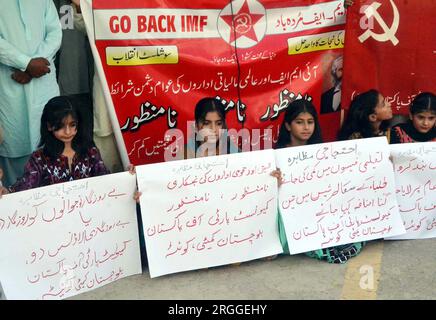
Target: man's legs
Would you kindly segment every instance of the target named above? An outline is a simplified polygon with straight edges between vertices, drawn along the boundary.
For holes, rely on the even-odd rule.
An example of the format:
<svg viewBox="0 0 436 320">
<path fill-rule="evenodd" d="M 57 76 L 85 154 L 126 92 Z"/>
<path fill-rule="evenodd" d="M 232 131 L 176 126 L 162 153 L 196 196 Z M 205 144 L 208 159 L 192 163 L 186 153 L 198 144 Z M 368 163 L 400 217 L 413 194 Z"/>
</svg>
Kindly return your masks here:
<svg viewBox="0 0 436 320">
<path fill-rule="evenodd" d="M 113 133 L 109 135 L 102 137 L 94 134 L 94 141 L 101 154 L 104 163 L 109 170 L 113 173 L 124 171 L 118 149 L 116 143 L 115 138 Z"/>
</svg>

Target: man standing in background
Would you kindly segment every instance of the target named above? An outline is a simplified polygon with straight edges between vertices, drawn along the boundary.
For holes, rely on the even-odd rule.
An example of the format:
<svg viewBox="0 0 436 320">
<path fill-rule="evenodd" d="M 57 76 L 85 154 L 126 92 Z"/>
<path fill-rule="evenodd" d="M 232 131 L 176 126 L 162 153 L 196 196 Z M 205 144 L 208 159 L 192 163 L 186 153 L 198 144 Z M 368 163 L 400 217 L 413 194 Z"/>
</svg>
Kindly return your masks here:
<svg viewBox="0 0 436 320">
<path fill-rule="evenodd" d="M 57 78 L 61 95 L 76 95 L 90 96 L 92 85 L 92 77 L 94 72 L 93 67 L 92 53 L 89 47 L 89 42 L 85 34 L 79 30 L 74 26 L 73 7 L 70 0 L 53 0 L 58 12 L 62 27 L 62 43 L 57 55 L 56 67 L 58 76 Z"/>
<path fill-rule="evenodd" d="M 0 13 L 0 123 L 3 133 L 3 141 L 0 145 L 0 166 L 4 171 L 5 175 L 3 181 L 5 185 L 9 185 L 22 175 L 25 165 L 30 155 L 37 147 L 40 137 L 40 120 L 43 108 L 47 101 L 53 97 L 59 95 L 59 89 L 56 79 L 56 72 L 53 61 L 55 55 L 60 47 L 62 38 L 62 30 L 57 11 L 52 0 L 9 0 L 2 2 L 2 9 Z"/>
<path fill-rule="evenodd" d="M 116 142 L 108 110 L 104 96 L 102 84 L 97 72 L 96 68 L 94 68 L 93 84 L 92 89 L 93 115 L 93 138 L 96 145 L 100 151 L 104 162 L 109 170 L 113 173 L 123 171 L 122 162 Z M 73 0 L 71 1 L 74 6 L 73 14 L 75 30 L 80 31 L 86 34 L 85 22 L 81 13 L 80 0 Z"/>
</svg>

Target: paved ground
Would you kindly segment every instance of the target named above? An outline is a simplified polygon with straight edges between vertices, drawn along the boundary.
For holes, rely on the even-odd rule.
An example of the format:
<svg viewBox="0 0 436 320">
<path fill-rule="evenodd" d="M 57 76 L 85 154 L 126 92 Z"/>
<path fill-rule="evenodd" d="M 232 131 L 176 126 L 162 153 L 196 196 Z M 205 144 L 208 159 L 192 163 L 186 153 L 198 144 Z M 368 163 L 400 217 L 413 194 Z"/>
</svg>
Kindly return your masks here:
<svg viewBox="0 0 436 320">
<path fill-rule="evenodd" d="M 427 240 L 373 241 L 366 246 L 360 255 L 352 259 L 346 265 L 334 265 L 312 259 L 303 255 L 289 256 L 280 256 L 272 261 L 252 261 L 236 266 L 227 266 L 186 272 L 150 279 L 147 269 L 142 275 L 131 276 L 90 292 L 76 296 L 70 299 L 162 299 L 166 300 L 189 299 L 259 299 L 263 300 L 302 299 L 331 299 L 336 300 L 347 299 L 436 299 L 436 238 Z"/>
</svg>

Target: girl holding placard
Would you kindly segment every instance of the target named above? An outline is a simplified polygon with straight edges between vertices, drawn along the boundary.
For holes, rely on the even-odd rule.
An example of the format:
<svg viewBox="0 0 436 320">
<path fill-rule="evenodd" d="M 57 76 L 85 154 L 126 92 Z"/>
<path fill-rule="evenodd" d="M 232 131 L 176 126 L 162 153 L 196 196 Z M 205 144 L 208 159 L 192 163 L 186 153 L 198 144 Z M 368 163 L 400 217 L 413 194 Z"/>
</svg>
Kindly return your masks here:
<svg viewBox="0 0 436 320">
<path fill-rule="evenodd" d="M 38 150 L 33 153 L 25 166 L 25 170 L 23 176 L 16 181 L 16 183 L 8 187 L 1 187 L 0 191 L 0 195 L 74 180 L 102 175 L 110 173 L 103 162 L 99 151 L 95 146 L 91 136 L 84 127 L 80 114 L 73 105 L 69 98 L 65 96 L 51 98 L 44 108 L 41 119 L 41 126 L 40 128 L 41 138 Z"/>
<path fill-rule="evenodd" d="M 283 122 L 280 129 L 276 148 L 282 148 L 300 146 L 322 143 L 321 132 L 316 110 L 312 103 L 306 100 L 301 99 L 293 102 L 287 107 Z M 307 256 L 332 263 L 345 263 L 350 258 L 356 256 L 360 252 L 365 243 L 359 242 L 311 251 L 305 253 Z M 289 250 L 284 227 L 280 214 L 279 215 L 279 233 L 284 252 L 289 254 Z M 280 170 L 272 171 L 272 175 L 278 178 L 279 186 L 281 185 L 282 177 Z"/>
<path fill-rule="evenodd" d="M 391 136 L 390 143 L 394 144 L 398 143 L 419 142 L 436 141 L 436 96 L 428 91 L 417 95 L 409 106 L 409 121 L 405 123 L 399 124 L 391 128 Z"/>
</svg>

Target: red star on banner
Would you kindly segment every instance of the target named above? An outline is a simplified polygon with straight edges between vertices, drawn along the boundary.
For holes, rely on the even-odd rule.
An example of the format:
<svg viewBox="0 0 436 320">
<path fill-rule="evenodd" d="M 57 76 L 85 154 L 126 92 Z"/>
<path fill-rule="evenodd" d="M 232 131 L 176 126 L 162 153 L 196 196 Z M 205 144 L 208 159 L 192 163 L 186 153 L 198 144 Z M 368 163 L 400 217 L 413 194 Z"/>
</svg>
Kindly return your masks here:
<svg viewBox="0 0 436 320">
<path fill-rule="evenodd" d="M 243 5 L 239 11 L 235 16 L 233 20 L 233 15 L 225 15 L 220 17 L 231 27 L 230 34 L 230 39 L 229 44 L 235 41 L 240 37 L 244 36 L 257 42 L 258 40 L 253 27 L 264 15 L 262 14 L 253 14 L 250 12 L 247 0 L 245 0 Z"/>
</svg>

